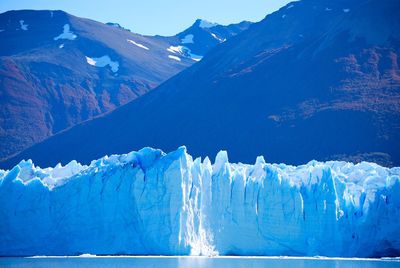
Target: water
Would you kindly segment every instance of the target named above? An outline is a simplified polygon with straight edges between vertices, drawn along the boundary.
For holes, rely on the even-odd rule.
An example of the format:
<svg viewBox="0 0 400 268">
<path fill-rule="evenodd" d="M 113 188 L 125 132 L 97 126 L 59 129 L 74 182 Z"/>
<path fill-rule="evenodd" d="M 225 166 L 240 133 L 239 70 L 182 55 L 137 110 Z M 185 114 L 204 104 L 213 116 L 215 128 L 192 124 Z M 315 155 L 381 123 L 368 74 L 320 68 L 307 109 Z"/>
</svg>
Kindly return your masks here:
<svg viewBox="0 0 400 268">
<path fill-rule="evenodd" d="M 53 257 L 48 257 L 44 258 L 0 258 L 0 268 L 16 267 L 21 268 L 68 268 L 72 267 L 77 268 L 133 268 L 137 267 L 144 268 L 199 268 L 208 267 L 229 268 L 233 267 L 238 268 L 242 267 L 263 268 L 308 268 L 324 268 L 337 267 L 350 268 L 354 267 L 373 268 L 391 268 L 400 267 L 400 261 L 396 260 L 370 260 L 348 259 L 329 259 L 307 258 L 261 258 L 231 257 L 217 258 L 195 257 L 65 257 L 61 258 Z"/>
</svg>

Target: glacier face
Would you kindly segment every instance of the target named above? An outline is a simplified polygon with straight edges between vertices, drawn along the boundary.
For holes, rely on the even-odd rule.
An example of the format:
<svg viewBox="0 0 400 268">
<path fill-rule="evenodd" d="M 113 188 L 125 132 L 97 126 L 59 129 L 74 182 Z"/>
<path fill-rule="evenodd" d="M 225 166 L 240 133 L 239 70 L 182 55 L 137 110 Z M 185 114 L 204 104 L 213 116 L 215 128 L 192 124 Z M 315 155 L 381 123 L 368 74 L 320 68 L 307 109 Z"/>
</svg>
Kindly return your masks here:
<svg viewBox="0 0 400 268">
<path fill-rule="evenodd" d="M 313 161 L 298 167 L 281 164 L 267 164 L 262 157 L 257 158 L 255 165 L 229 164 L 227 153 L 221 150 L 212 166 L 209 159 L 192 159 L 183 146 L 174 152 L 166 154 L 159 150 L 147 148 L 124 155 L 115 155 L 94 161 L 87 167 L 74 161 L 65 166 L 43 169 L 34 166 L 31 161 L 24 161 L 9 171 L 0 171 L 0 255 L 75 255 L 85 253 L 95 254 L 228 255 L 293 255 L 356 256 L 363 257 L 400 255 L 400 168 L 385 168 L 372 163 L 355 164 L 334 161 L 325 163 Z"/>
</svg>

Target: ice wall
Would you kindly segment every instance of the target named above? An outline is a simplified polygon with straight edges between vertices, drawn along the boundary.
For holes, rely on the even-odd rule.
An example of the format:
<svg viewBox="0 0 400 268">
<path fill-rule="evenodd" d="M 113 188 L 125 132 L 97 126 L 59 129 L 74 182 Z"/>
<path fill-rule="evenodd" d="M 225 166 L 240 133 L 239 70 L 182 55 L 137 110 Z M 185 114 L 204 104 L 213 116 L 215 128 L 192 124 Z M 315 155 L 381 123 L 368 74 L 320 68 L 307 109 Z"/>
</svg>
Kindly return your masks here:
<svg viewBox="0 0 400 268">
<path fill-rule="evenodd" d="M 96 254 L 219 255 L 295 255 L 354 256 L 364 257 L 400 255 L 400 168 L 387 169 L 372 163 L 353 164 L 344 162 L 320 162 L 312 161 L 302 166 L 267 164 L 262 157 L 257 158 L 255 165 L 229 164 L 227 153 L 222 151 L 217 155 L 214 165 L 207 157 L 203 162 L 188 155 L 184 146 L 173 152 L 165 155 L 162 151 L 147 148 L 124 155 L 115 155 L 94 161 L 88 166 L 80 165 L 74 161 L 64 167 L 59 165 L 54 168 L 42 169 L 34 166 L 31 161 L 24 161 L 9 171 L 0 171 L 0 255 L 75 255 L 85 253 Z"/>
</svg>

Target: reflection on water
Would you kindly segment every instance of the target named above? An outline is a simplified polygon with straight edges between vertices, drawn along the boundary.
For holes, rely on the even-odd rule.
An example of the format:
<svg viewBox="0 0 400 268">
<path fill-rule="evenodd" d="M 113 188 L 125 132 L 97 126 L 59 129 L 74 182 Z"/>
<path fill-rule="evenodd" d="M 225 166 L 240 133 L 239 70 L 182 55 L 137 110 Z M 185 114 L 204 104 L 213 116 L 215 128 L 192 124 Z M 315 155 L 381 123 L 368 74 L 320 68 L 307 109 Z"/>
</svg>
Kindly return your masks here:
<svg viewBox="0 0 400 268">
<path fill-rule="evenodd" d="M 273 258 L 216 258 L 194 257 L 122 257 L 106 257 L 70 258 L 0 258 L 0 268 L 7 268 L 11 267 L 26 268 L 67 268 L 71 267 L 78 268 L 133 268 L 137 267 L 144 268 L 198 268 L 209 267 L 228 268 L 232 267 L 239 268 L 243 267 L 264 268 L 264 267 L 283 268 L 326 268 L 330 267 L 351 268 L 355 267 L 372 268 L 391 268 L 400 267 L 400 261 L 382 260 L 343 260 L 321 259 L 295 259 Z"/>
</svg>

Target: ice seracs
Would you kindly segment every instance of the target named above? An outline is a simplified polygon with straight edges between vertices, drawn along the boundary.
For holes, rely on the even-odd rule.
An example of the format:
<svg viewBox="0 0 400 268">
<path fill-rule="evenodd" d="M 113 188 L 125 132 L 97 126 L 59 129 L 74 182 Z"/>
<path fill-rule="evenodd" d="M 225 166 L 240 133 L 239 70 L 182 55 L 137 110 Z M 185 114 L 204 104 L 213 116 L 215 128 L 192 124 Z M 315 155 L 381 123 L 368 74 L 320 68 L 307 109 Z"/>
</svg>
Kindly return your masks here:
<svg viewBox="0 0 400 268">
<path fill-rule="evenodd" d="M 55 39 L 56 41 L 62 39 L 70 40 L 74 40 L 78 37 L 70 30 L 70 26 L 69 24 L 65 24 L 63 27 L 63 33 L 62 33 L 56 37 L 54 37 L 54 41 Z"/>
<path fill-rule="evenodd" d="M 129 39 L 127 39 L 127 42 L 132 44 L 140 48 L 147 50 L 149 50 L 149 48 L 141 44 Z"/>
<path fill-rule="evenodd" d="M 104 67 L 108 66 L 112 69 L 110 70 L 115 73 L 118 72 L 119 68 L 119 63 L 116 61 L 112 61 L 110 57 L 108 55 L 104 55 L 104 56 L 98 58 L 86 56 L 86 60 L 88 64 L 93 66 L 100 67 Z"/>
<path fill-rule="evenodd" d="M 148 147 L 128 154 L 107 156 L 93 161 L 87 167 L 74 161 L 66 165 L 43 169 L 36 166 L 30 161 L 23 161 L 12 169 L 6 171 L 0 170 L 0 255 L 79 255 L 84 252 L 89 254 L 178 255 L 273 255 L 362 257 L 399 256 L 400 249 L 400 168 L 385 168 L 372 163 L 355 164 L 335 161 L 325 162 L 312 161 L 307 164 L 299 166 L 266 163 L 263 157 L 258 157 L 254 165 L 230 163 L 226 151 L 219 152 L 213 165 L 209 159 L 191 158 L 184 146 L 168 154 Z"/>
</svg>

